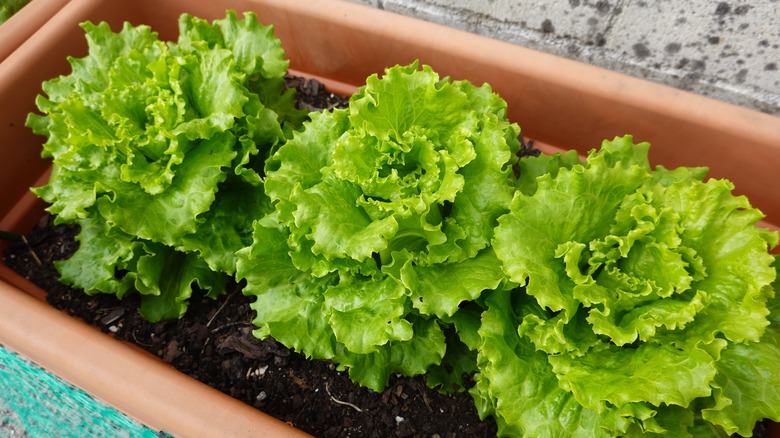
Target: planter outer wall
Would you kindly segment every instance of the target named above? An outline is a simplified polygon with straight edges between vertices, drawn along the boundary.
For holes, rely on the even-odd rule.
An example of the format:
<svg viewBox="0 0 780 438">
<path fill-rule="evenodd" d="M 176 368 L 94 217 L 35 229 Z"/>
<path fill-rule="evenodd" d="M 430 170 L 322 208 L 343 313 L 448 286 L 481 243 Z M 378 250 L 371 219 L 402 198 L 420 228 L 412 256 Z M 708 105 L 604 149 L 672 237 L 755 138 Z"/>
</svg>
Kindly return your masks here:
<svg viewBox="0 0 780 438">
<path fill-rule="evenodd" d="M 279 0 L 248 0 L 197 2 L 182 0 L 82 0 L 70 2 L 0 64 L 0 138 L 3 154 L 0 160 L 0 229 L 26 233 L 38 220 L 44 205 L 28 192 L 29 187 L 44 182 L 49 163 L 40 158 L 42 138 L 34 135 L 24 125 L 27 114 L 35 109 L 34 100 L 42 81 L 70 71 L 66 56 L 84 57 L 87 45 L 78 23 L 108 21 L 116 31 L 123 21 L 150 25 L 165 39 L 176 39 L 177 19 L 182 12 L 209 19 L 223 18 L 226 9 L 257 12 L 260 22 L 274 24 L 295 72 L 322 79 L 335 92 L 351 93 L 368 75 L 382 72 L 386 67 L 419 59 L 444 75 L 480 84 L 487 81 L 508 102 L 510 118 L 522 126 L 525 134 L 549 150 L 574 148 L 582 153 L 601 144 L 601 140 L 629 133 L 638 141 L 651 141 L 651 161 L 668 167 L 708 165 L 713 177 L 727 177 L 735 182 L 738 193 L 745 194 L 768 215 L 769 224 L 780 225 L 780 119 L 764 114 L 505 43 L 340 0 L 310 0 L 304 3 Z M 0 264 L 0 323 L 0 341 L 154 428 L 182 436 L 228 436 L 227 429 L 211 435 L 205 427 L 218 427 L 215 416 L 224 419 L 234 436 L 246 435 L 248 424 L 264 421 L 264 415 L 242 404 L 210 414 L 207 408 L 196 407 L 197 401 L 222 399 L 221 395 L 128 346 L 115 341 L 54 310 L 30 296 L 44 293 Z M 109 349 L 115 358 L 128 354 L 128 362 L 143 357 L 150 361 L 149 372 L 136 368 L 124 377 L 134 384 L 140 375 L 156 375 L 152 370 L 169 369 L 168 377 L 150 377 L 148 391 L 135 406 L 95 385 L 95 369 L 111 365 L 85 364 L 77 357 L 90 357 L 86 345 Z M 198 389 L 189 396 L 174 400 L 162 393 L 163 381 L 173 379 L 180 393 L 192 381 Z M 280 422 L 256 436 L 297 433 Z M 58 335 L 68 333 L 81 340 L 74 347 L 66 347 Z M 66 359 L 60 369 L 53 359 Z M 96 336 L 80 334 L 83 329 Z M 176 413 L 165 418 L 164 411 Z"/>
</svg>

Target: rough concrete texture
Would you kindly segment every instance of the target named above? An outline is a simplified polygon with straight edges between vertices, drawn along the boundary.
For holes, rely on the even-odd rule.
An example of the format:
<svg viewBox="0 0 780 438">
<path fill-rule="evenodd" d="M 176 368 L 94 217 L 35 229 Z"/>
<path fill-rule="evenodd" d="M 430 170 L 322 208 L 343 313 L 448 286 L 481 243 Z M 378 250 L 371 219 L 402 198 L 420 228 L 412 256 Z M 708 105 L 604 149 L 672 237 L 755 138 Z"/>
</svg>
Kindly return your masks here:
<svg viewBox="0 0 780 438">
<path fill-rule="evenodd" d="M 780 116 L 780 0 L 734 0 L 721 2 L 706 0 L 650 0 L 644 1 L 610 0 L 350 0 L 355 2 L 442 24 L 647 79 L 768 113 Z"/>
</svg>

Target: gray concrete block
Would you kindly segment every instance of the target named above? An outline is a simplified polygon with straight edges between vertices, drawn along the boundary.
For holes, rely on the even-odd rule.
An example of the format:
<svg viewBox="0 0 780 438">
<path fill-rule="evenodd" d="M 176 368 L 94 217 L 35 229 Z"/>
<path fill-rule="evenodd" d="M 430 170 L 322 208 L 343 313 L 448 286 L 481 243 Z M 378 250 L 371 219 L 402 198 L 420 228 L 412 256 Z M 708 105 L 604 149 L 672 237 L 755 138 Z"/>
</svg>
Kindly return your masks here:
<svg viewBox="0 0 780 438">
<path fill-rule="evenodd" d="M 701 94 L 768 113 L 780 116 L 780 0 L 734 0 L 721 2 L 706 0 L 650 0 L 644 1 L 612 0 L 350 0 L 355 2 L 480 34 Z"/>
</svg>

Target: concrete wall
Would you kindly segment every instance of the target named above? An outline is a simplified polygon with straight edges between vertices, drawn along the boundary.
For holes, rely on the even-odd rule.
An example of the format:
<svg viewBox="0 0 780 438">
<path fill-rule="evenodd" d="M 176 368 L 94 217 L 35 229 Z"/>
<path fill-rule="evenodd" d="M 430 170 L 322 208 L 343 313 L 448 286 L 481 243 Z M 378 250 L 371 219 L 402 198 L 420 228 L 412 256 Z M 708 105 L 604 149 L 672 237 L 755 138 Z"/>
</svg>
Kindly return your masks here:
<svg viewBox="0 0 780 438">
<path fill-rule="evenodd" d="M 658 82 L 780 116 L 780 0 L 742 0 L 720 1 L 696 0 L 549 0 L 350 0 L 355 2 L 484 35 Z"/>
</svg>

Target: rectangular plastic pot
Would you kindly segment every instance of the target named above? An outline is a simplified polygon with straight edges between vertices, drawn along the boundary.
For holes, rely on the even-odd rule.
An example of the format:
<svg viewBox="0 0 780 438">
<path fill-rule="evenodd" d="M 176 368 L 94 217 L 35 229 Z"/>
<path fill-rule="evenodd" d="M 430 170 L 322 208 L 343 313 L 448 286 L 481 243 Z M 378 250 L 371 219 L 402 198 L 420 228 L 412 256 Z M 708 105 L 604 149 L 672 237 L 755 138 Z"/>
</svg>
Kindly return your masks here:
<svg viewBox="0 0 780 438">
<path fill-rule="evenodd" d="M 508 103 L 511 119 L 521 125 L 524 135 L 549 149 L 576 149 L 582 153 L 615 136 L 633 133 L 635 140 L 652 142 L 651 161 L 668 166 L 709 166 L 713 177 L 727 177 L 735 183 L 737 193 L 748 195 L 753 203 L 767 214 L 767 225 L 780 225 L 780 119 L 775 117 L 557 57 L 437 25 L 338 0 L 311 0 L 304 2 L 281 0 L 212 0 L 208 2 L 141 0 L 80 0 L 67 3 L 0 64 L 0 188 L 0 230 L 26 232 L 38 221 L 44 206 L 29 193 L 29 187 L 45 181 L 49 164 L 39 158 L 42 140 L 23 125 L 43 81 L 70 71 L 65 57 L 86 55 L 86 41 L 77 23 L 107 21 L 117 30 L 123 21 L 150 25 L 164 38 L 175 39 L 178 16 L 184 12 L 207 19 L 224 18 L 225 10 L 256 11 L 262 23 L 273 24 L 296 73 L 321 79 L 335 92 L 350 93 L 368 77 L 396 64 L 405 64 L 417 59 L 444 75 L 480 84 L 487 81 Z M 116 341 L 49 307 L 40 298 L 44 293 L 0 263 L 0 342 L 153 428 L 181 436 L 269 436 L 301 433 L 201 384 L 140 351 Z"/>
</svg>

